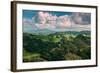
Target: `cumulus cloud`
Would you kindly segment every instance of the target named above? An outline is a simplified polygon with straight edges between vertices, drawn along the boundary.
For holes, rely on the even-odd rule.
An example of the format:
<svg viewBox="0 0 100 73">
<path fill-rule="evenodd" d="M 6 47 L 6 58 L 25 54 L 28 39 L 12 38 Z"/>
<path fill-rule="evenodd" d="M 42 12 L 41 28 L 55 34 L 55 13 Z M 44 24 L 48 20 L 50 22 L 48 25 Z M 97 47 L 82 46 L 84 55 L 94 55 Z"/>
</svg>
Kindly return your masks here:
<svg viewBox="0 0 100 73">
<path fill-rule="evenodd" d="M 67 15 L 63 15 L 65 16 L 59 16 L 57 19 L 57 27 L 62 28 L 70 27 L 72 24 L 69 16 Z"/>
<path fill-rule="evenodd" d="M 31 30 L 45 29 L 56 30 L 60 29 L 64 29 L 68 30 L 66 29 L 71 30 L 90 30 L 90 25 L 89 25 L 91 21 L 90 20 L 90 16 L 92 16 L 88 13 L 77 13 L 79 12 L 75 13 L 73 11 L 72 15 L 66 15 L 68 14 L 64 15 L 58 16 L 48 12 L 44 12 L 40 11 L 42 12 L 39 11 L 36 16 L 33 16 L 32 19 L 29 19 L 23 18 L 23 21 L 24 31 L 31 31 L 29 30 L 33 31 Z"/>
<path fill-rule="evenodd" d="M 39 28 L 43 29 L 41 28 L 46 28 L 51 29 L 56 28 L 60 27 L 58 28 L 63 28 L 71 26 L 71 22 L 69 16 L 68 15 L 60 16 L 53 15 L 47 12 L 38 12 L 38 15 L 36 19 L 37 19 L 37 24 L 36 24 Z"/>
<path fill-rule="evenodd" d="M 56 20 L 56 16 L 53 16 L 53 15 L 46 12 L 38 12 L 36 20 L 38 21 L 34 24 L 40 29 L 54 29 L 56 27 L 55 24 Z"/>
<path fill-rule="evenodd" d="M 71 17 L 75 25 L 76 24 L 90 24 L 91 20 L 90 17 L 91 19 L 91 14 L 89 13 L 84 13 L 77 12 L 73 13 Z"/>
<path fill-rule="evenodd" d="M 26 31 L 37 30 L 37 26 L 33 25 L 36 23 L 33 23 L 33 20 L 24 18 L 22 22 L 23 24 L 23 31 Z"/>
</svg>

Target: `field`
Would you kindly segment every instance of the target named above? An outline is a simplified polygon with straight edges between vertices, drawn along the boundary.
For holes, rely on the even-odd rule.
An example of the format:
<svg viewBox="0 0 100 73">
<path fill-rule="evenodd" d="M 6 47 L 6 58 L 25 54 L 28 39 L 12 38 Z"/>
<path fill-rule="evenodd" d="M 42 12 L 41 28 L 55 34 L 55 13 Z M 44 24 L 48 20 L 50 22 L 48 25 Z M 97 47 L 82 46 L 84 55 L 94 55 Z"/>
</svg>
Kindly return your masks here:
<svg viewBox="0 0 100 73">
<path fill-rule="evenodd" d="M 51 32 L 45 33 L 25 33 L 24 31 L 23 36 L 23 62 L 34 62 L 49 61 L 54 61 L 69 60 L 80 60 L 91 59 L 91 42 L 90 31 L 66 31 L 64 32 L 57 32 L 49 33 Z"/>
</svg>

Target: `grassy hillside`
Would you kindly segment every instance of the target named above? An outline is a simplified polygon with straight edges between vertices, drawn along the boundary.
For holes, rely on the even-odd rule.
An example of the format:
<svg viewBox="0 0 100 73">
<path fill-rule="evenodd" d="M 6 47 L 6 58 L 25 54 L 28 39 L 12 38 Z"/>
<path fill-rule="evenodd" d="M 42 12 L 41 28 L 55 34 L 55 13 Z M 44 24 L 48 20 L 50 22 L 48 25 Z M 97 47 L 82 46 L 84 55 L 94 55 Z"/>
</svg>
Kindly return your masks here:
<svg viewBox="0 0 100 73">
<path fill-rule="evenodd" d="M 57 32 L 45 35 L 43 34 L 27 33 L 23 33 L 23 62 L 32 62 L 47 61 L 52 61 L 67 60 L 74 60 L 89 59 L 91 58 L 91 46 L 90 39 L 91 41 L 90 32 L 88 31 L 82 31 L 80 32 Z"/>
</svg>

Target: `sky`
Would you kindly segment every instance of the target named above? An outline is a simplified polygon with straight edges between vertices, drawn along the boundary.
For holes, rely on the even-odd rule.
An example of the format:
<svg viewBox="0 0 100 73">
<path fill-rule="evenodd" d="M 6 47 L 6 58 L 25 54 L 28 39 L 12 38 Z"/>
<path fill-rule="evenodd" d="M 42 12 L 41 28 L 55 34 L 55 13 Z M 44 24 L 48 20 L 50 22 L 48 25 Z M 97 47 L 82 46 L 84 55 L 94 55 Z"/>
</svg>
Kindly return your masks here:
<svg viewBox="0 0 100 73">
<path fill-rule="evenodd" d="M 35 10 L 23 10 L 23 16 L 22 14 L 23 19 L 22 24 L 23 22 L 23 28 L 25 32 L 37 30 L 42 29 L 46 29 L 58 31 L 81 31 L 90 30 L 91 28 L 91 15 L 90 13 L 74 12 L 67 12 L 55 11 L 51 11 Z"/>
<path fill-rule="evenodd" d="M 71 15 L 73 13 L 69 12 L 63 12 L 51 11 L 46 11 L 34 10 L 23 10 L 23 18 L 27 18 L 32 19 L 32 17 L 35 17 L 38 13 L 39 12 L 45 12 L 46 14 L 46 12 L 50 14 L 60 16 L 64 15 L 68 14 L 66 15 Z"/>
</svg>

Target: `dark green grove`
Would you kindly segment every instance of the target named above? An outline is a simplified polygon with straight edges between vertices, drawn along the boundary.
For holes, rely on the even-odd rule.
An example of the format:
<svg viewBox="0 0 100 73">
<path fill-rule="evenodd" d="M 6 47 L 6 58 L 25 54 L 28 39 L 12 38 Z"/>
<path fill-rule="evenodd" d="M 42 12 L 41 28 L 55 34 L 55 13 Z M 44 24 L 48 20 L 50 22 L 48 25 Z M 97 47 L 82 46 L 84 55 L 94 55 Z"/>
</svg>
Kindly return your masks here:
<svg viewBox="0 0 100 73">
<path fill-rule="evenodd" d="M 91 41 L 90 43 L 91 39 L 90 34 L 85 33 L 87 32 L 83 33 L 77 33 L 77 35 L 75 31 L 75 33 L 56 32 L 58 33 L 49 34 L 45 35 L 41 34 L 29 33 L 23 33 L 23 62 L 32 62 L 47 61 L 53 61 L 68 60 L 78 60 L 91 59 Z"/>
</svg>

